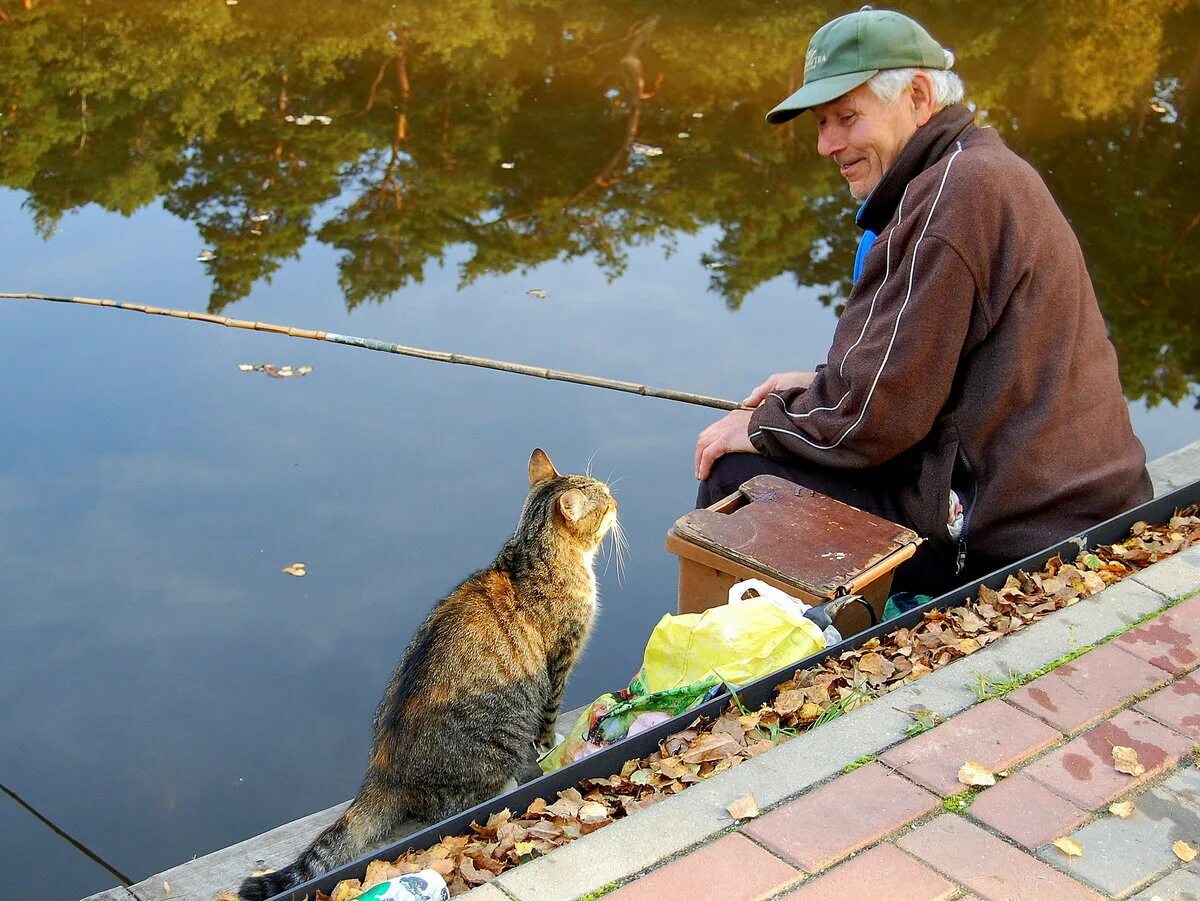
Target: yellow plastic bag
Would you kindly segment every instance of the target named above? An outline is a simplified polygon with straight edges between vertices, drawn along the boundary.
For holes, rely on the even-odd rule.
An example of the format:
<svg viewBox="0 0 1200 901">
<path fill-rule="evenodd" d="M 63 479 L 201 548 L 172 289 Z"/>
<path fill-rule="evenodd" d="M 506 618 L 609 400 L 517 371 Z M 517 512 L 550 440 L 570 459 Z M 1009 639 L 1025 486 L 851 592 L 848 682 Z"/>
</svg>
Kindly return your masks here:
<svg viewBox="0 0 1200 901">
<path fill-rule="evenodd" d="M 808 605 L 756 580 L 734 585 L 730 592 L 731 603 L 696 614 L 664 615 L 655 628 L 647 644 L 644 657 L 644 673 L 648 691 L 655 692 L 695 682 L 715 674 L 732 684 L 744 684 L 804 658 L 825 648 L 825 639 L 820 628 L 803 615 Z M 751 586 L 761 595 L 743 600 L 742 595 Z"/>
</svg>

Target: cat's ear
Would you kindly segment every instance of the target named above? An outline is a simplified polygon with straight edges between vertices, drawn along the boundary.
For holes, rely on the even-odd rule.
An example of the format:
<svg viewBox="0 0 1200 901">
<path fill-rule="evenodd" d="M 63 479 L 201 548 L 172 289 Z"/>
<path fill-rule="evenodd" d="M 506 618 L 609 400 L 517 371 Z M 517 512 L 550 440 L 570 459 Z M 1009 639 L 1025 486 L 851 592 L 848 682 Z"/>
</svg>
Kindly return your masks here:
<svg viewBox="0 0 1200 901">
<path fill-rule="evenodd" d="M 563 516 L 570 522 L 578 522 L 588 513 L 592 505 L 583 492 L 577 489 L 571 489 L 559 495 L 558 506 Z"/>
<path fill-rule="evenodd" d="M 529 463 L 529 477 L 531 486 L 550 478 L 556 478 L 560 476 L 546 453 L 541 448 L 535 448 L 531 455 Z"/>
</svg>

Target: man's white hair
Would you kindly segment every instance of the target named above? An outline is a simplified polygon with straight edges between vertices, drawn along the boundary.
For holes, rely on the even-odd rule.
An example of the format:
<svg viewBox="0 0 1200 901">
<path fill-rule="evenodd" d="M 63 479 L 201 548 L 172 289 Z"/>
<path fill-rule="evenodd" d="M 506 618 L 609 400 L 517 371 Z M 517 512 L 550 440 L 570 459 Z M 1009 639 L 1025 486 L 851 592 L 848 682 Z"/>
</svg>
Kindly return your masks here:
<svg viewBox="0 0 1200 901">
<path fill-rule="evenodd" d="M 931 79 L 933 86 L 933 100 L 938 109 L 962 100 L 964 93 L 964 85 L 957 73 L 949 70 L 921 68 L 882 69 L 868 81 L 869 89 L 885 104 L 894 103 L 910 83 L 915 73 L 919 71 L 926 73 Z M 949 64 L 953 66 L 953 55 L 946 51 Z"/>
</svg>

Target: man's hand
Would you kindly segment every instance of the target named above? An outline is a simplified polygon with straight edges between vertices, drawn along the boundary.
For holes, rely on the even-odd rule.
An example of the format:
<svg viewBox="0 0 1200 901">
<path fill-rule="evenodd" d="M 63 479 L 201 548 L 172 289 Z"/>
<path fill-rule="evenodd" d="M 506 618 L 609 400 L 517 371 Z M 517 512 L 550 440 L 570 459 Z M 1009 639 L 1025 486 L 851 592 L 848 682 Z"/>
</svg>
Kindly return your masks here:
<svg viewBox="0 0 1200 901">
<path fill-rule="evenodd" d="M 701 480 L 707 478 L 715 461 L 722 455 L 732 452 L 758 452 L 748 438 L 748 430 L 751 414 L 749 410 L 735 410 L 700 433 L 697 443 L 695 457 L 695 465 L 696 479 Z"/>
<path fill-rule="evenodd" d="M 808 371 L 790 371 L 772 375 L 765 381 L 753 390 L 743 402 L 744 406 L 755 407 L 760 405 L 770 393 L 787 389 L 800 387 L 808 388 L 817 373 Z"/>
</svg>

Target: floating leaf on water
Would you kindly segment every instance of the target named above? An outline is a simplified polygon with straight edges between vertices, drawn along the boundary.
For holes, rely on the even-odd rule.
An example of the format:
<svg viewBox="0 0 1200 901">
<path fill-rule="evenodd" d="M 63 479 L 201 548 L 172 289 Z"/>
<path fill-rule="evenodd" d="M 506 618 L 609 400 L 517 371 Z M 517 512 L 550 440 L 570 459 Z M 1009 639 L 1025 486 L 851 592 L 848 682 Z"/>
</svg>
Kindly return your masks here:
<svg viewBox="0 0 1200 901">
<path fill-rule="evenodd" d="M 323 125 L 330 125 L 332 122 L 332 118 L 328 116 L 322 115 L 318 115 L 313 117 L 315 121 Z"/>
<path fill-rule="evenodd" d="M 1172 849 L 1176 856 L 1185 863 L 1189 863 L 1197 857 L 1197 850 L 1185 841 L 1179 840 L 1173 844 Z"/>
<path fill-rule="evenodd" d="M 732 819 L 737 820 L 750 819 L 759 816 L 760 812 L 753 793 L 747 795 L 730 803 L 726 808 Z"/>
<path fill-rule="evenodd" d="M 960 767 L 957 778 L 960 783 L 970 786 L 990 786 L 996 783 L 994 774 L 977 761 L 968 761 Z"/>
<path fill-rule="evenodd" d="M 630 151 L 636 155 L 647 157 L 656 157 L 663 154 L 663 148 L 638 142 L 635 142 L 630 145 Z"/>
<path fill-rule="evenodd" d="M 1068 837 L 1061 837 L 1053 841 L 1052 844 L 1069 857 L 1077 857 L 1082 856 L 1083 852 L 1082 846 L 1076 841 Z"/>
<path fill-rule="evenodd" d="M 511 170 L 515 168 L 515 162 L 511 161 L 505 161 L 500 164 L 502 169 Z"/>
<path fill-rule="evenodd" d="M 1134 810 L 1133 802 L 1127 801 L 1110 804 L 1107 810 L 1113 815 L 1123 819 L 1129 817 Z"/>
<path fill-rule="evenodd" d="M 302 366 L 294 368 L 289 364 L 278 366 L 274 364 L 265 363 L 256 365 L 244 364 L 238 364 L 239 370 L 244 372 L 259 371 L 272 378 L 278 379 L 305 376 L 313 371 L 312 366 Z"/>
<path fill-rule="evenodd" d="M 698 111 L 692 113 L 692 118 L 699 119 L 704 118 L 704 113 Z"/>
<path fill-rule="evenodd" d="M 290 123 L 295 121 L 295 117 L 294 116 L 289 114 L 284 117 L 285 121 L 289 122 Z"/>
<path fill-rule="evenodd" d="M 295 125 L 305 126 L 311 123 L 316 118 L 310 114 L 304 114 L 294 119 Z"/>
<path fill-rule="evenodd" d="M 677 138 L 681 139 L 685 139 L 690 138 L 690 134 L 686 131 L 682 131 L 677 134 Z"/>
<path fill-rule="evenodd" d="M 1139 761 L 1136 750 L 1123 746 L 1112 746 L 1113 767 L 1118 771 L 1135 777 L 1144 774 L 1145 768 Z"/>
<path fill-rule="evenodd" d="M 546 290 L 537 288 L 531 289 L 526 292 L 528 295 L 536 299 L 543 299 L 548 298 L 549 294 Z"/>
<path fill-rule="evenodd" d="M 295 562 L 284 568 L 280 571 L 282 572 L 297 577 L 302 577 L 306 575 L 306 564 L 302 562 Z"/>
</svg>

